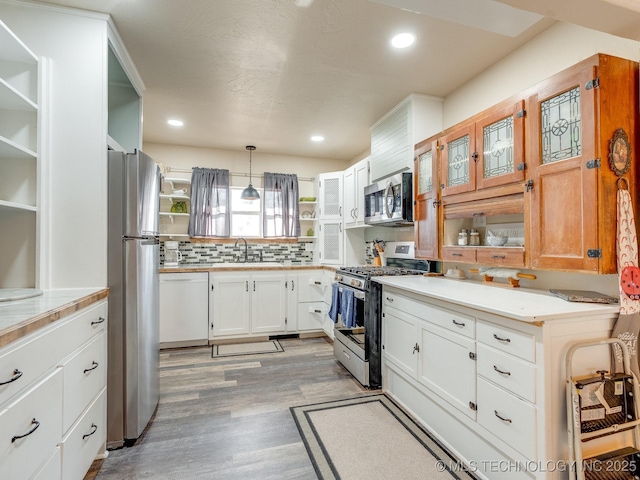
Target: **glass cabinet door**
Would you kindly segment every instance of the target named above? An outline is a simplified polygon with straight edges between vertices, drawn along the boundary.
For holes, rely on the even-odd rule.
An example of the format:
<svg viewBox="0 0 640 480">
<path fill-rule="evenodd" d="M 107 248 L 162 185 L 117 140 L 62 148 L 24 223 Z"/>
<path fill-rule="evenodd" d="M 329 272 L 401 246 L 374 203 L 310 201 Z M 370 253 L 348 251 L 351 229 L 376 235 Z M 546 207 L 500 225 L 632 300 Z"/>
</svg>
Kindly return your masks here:
<svg viewBox="0 0 640 480">
<path fill-rule="evenodd" d="M 414 186 L 415 194 L 414 217 L 414 235 L 416 246 L 415 254 L 417 258 L 434 259 L 439 259 L 439 235 L 438 224 L 439 214 L 441 210 L 438 196 L 437 169 L 438 146 L 437 141 L 429 139 L 416 145 L 414 164 Z"/>
<path fill-rule="evenodd" d="M 453 194 L 466 192 L 475 190 L 475 183 L 476 171 L 474 163 L 475 159 L 475 137 L 474 124 L 469 125 L 447 135 L 442 139 L 441 160 L 442 186 L 441 184 L 442 196 Z"/>
<path fill-rule="evenodd" d="M 513 105 L 497 110 L 477 122 L 476 127 L 477 146 L 479 153 L 477 165 L 477 189 L 486 188 L 524 180 L 523 130 L 524 126 L 524 102 L 520 101 Z"/>
</svg>

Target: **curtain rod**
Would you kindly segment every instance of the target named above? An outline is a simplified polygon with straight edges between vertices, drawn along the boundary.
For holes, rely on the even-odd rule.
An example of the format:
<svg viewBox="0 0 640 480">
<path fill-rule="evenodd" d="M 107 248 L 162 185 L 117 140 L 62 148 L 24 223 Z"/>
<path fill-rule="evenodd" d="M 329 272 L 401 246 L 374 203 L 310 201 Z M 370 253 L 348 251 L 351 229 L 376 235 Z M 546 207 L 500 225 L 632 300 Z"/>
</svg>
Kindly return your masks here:
<svg viewBox="0 0 640 480">
<path fill-rule="evenodd" d="M 192 173 L 192 169 L 185 169 L 170 167 L 166 167 L 167 172 L 184 173 Z M 231 172 L 230 173 L 231 176 L 244 177 L 249 177 L 249 173 Z M 298 181 L 307 181 L 311 182 L 315 181 L 315 177 L 298 177 Z M 261 174 L 253 174 L 250 176 L 258 178 L 262 178 L 265 176 Z"/>
</svg>

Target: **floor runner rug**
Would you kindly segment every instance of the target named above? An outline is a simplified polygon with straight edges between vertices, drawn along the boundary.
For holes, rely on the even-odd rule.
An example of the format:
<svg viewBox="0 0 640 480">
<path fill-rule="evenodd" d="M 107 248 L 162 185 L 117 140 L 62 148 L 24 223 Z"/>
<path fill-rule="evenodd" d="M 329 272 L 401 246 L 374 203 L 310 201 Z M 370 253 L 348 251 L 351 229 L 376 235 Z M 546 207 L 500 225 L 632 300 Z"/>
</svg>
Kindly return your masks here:
<svg viewBox="0 0 640 480">
<path fill-rule="evenodd" d="M 283 352 L 284 350 L 278 339 L 258 342 L 212 345 L 212 358 L 218 357 L 233 356 L 269 353 Z"/>
<path fill-rule="evenodd" d="M 319 479 L 369 480 L 376 479 L 428 480 L 474 479 L 464 468 L 455 468 L 459 464 L 428 434 L 385 395 L 373 395 L 364 397 L 290 408 Z"/>
</svg>

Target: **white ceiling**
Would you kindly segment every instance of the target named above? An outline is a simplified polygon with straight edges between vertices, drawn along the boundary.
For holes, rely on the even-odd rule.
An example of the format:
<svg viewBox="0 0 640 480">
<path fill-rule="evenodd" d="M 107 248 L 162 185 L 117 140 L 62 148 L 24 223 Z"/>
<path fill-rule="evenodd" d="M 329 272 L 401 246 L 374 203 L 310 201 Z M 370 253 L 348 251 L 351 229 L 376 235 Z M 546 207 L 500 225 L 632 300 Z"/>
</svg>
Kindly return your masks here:
<svg viewBox="0 0 640 480">
<path fill-rule="evenodd" d="M 640 40 L 640 13 L 613 5 L 624 2 L 634 8 L 635 0 L 497 0 L 482 0 L 483 9 L 472 10 L 481 0 L 234 0 L 52 0 L 43 2 L 103 12 L 110 14 L 145 84 L 143 141 L 244 151 L 245 145 L 255 144 L 260 152 L 350 160 L 370 147 L 370 126 L 411 92 L 443 97 L 551 25 L 557 19 Z M 389 45 L 390 35 L 407 30 L 417 34 L 417 43 L 404 51 L 394 51 Z M 514 8 L 530 10 L 549 18 L 524 15 L 517 27 L 525 32 L 511 36 L 511 22 L 503 22 L 507 10 L 517 14 Z M 186 124 L 181 128 L 167 126 L 168 118 L 181 118 Z M 318 145 L 308 140 L 312 134 L 324 134 L 326 141 Z M 452 12 L 447 10 L 453 3 L 458 7 Z M 442 19 L 454 16 L 456 22 Z"/>
</svg>

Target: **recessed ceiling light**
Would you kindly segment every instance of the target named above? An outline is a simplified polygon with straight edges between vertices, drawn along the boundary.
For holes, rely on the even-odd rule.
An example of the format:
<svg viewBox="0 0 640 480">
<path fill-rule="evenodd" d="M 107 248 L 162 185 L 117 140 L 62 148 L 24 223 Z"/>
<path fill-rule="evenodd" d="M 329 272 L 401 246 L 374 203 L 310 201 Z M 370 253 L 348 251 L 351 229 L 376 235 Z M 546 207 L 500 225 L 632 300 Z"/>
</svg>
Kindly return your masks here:
<svg viewBox="0 0 640 480">
<path fill-rule="evenodd" d="M 179 127 L 184 125 L 184 122 L 180 120 L 175 119 L 171 119 L 166 122 L 170 125 Z"/>
<path fill-rule="evenodd" d="M 415 36 L 410 33 L 402 33 L 397 35 L 392 38 L 391 43 L 395 48 L 405 48 L 413 44 L 415 40 Z"/>
<path fill-rule="evenodd" d="M 320 135 L 315 135 L 310 138 L 310 139 L 315 142 L 320 142 L 324 141 L 324 137 Z"/>
</svg>

